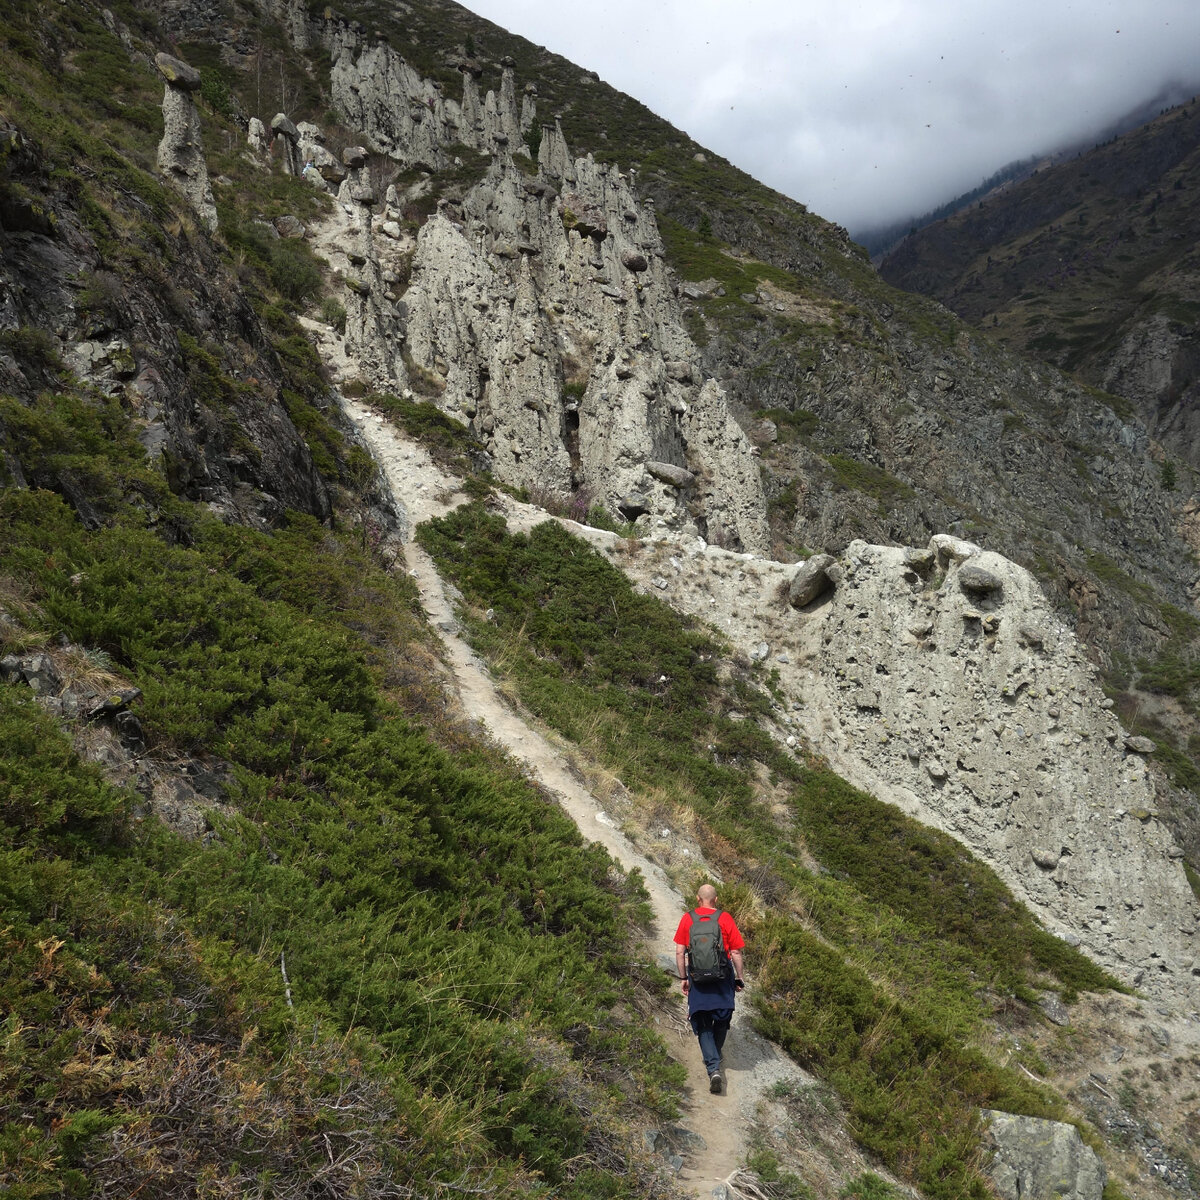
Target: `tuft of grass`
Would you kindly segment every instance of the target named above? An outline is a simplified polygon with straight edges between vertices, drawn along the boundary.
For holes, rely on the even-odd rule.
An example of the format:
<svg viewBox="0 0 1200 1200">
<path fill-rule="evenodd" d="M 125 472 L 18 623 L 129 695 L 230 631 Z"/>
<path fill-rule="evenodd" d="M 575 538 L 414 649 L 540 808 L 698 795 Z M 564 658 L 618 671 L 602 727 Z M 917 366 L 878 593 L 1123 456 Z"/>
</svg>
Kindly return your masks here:
<svg viewBox="0 0 1200 1200">
<path fill-rule="evenodd" d="M 881 468 L 841 454 L 829 454 L 826 460 L 832 469 L 837 483 L 843 487 L 861 492 L 877 500 L 879 515 L 886 515 L 891 508 L 914 499 L 916 494 L 911 486 Z"/>
</svg>

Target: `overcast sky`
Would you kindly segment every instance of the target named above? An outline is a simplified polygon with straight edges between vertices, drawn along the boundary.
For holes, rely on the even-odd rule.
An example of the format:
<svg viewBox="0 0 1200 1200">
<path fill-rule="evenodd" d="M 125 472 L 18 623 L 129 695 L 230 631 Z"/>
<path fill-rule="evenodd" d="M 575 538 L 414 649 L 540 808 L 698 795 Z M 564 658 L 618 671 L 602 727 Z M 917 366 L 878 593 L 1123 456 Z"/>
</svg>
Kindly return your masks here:
<svg viewBox="0 0 1200 1200">
<path fill-rule="evenodd" d="M 1200 91 L 1200 0 L 794 0 L 542 0 L 464 0 L 475 12 L 590 69 L 759 179 L 856 231 L 921 213 L 966 190 L 1012 160 L 1052 150 L 1105 126 L 1174 81 Z"/>
</svg>

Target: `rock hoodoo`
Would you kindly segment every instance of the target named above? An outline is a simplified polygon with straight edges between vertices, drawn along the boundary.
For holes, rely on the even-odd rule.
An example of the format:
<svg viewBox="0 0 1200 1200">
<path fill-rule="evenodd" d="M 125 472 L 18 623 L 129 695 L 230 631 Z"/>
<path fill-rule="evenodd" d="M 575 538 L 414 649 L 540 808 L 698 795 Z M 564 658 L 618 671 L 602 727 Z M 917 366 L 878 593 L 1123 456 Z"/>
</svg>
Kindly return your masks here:
<svg viewBox="0 0 1200 1200">
<path fill-rule="evenodd" d="M 460 196 L 444 199 L 414 237 L 403 226 L 403 211 L 435 194 L 431 178 L 374 197 L 368 184 L 366 147 L 353 147 L 342 156 L 347 176 L 337 194 L 347 222 L 347 345 L 380 388 L 410 388 L 471 427 L 485 444 L 499 478 L 557 497 L 579 496 L 640 522 L 639 528 L 692 529 L 718 544 L 761 551 L 768 545 L 765 499 L 753 448 L 731 412 L 721 385 L 703 374 L 699 352 L 687 333 L 651 205 L 640 202 L 629 177 L 610 165 L 571 156 L 559 121 L 542 125 L 536 164 L 515 165 L 536 120 L 535 91 L 518 93 L 513 62 L 502 60 L 500 89 L 480 97 L 473 68 L 464 62 L 462 101 L 446 98 L 440 85 L 423 78 L 392 47 L 349 22 L 313 19 L 310 36 L 330 49 L 334 98 L 347 124 L 360 130 L 371 149 L 432 174 L 469 148 L 490 159 L 483 179 Z"/>
<path fill-rule="evenodd" d="M 296 125 L 283 113 L 278 113 L 272 119 L 270 128 L 272 137 L 271 152 L 280 158 L 285 174 L 301 176 L 304 166 L 299 145 L 300 135 Z"/>
<path fill-rule="evenodd" d="M 201 84 L 200 74 L 189 65 L 165 53 L 158 53 L 155 58 L 155 64 L 166 85 L 162 104 L 164 132 L 158 148 L 158 168 L 175 188 L 183 194 L 196 212 L 205 228 L 212 232 L 217 228 L 218 218 L 203 151 L 200 117 L 192 95 Z"/>
<path fill-rule="evenodd" d="M 1163 996 L 1194 996 L 1193 962 L 1200 909 L 1178 860 L 1180 852 L 1166 826 L 1156 820 L 1155 790 L 1143 757 L 1125 736 L 1076 638 L 1058 623 L 1033 577 L 1008 559 L 955 539 L 933 539 L 931 553 L 853 542 L 832 568 L 840 577 L 829 604 L 793 616 L 804 707 L 825 716 L 817 741 L 841 775 L 956 837 L 993 865 L 1049 929 L 1070 938 L 1126 982 Z"/>
</svg>

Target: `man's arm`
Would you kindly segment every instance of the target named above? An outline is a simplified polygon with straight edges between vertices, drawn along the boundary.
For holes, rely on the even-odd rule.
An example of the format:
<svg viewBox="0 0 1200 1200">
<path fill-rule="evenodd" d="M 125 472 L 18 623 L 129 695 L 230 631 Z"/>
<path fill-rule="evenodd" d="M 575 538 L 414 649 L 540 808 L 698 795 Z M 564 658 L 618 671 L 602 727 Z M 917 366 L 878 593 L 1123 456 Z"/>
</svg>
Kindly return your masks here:
<svg viewBox="0 0 1200 1200">
<path fill-rule="evenodd" d="M 743 956 L 740 949 L 730 951 L 729 956 L 734 968 L 735 978 L 741 981 L 744 977 L 744 971 Z"/>
<path fill-rule="evenodd" d="M 683 982 L 683 990 L 687 992 L 688 986 L 688 980 L 686 974 L 686 951 L 684 946 L 676 944 L 675 949 L 675 953 L 677 973 Z"/>
</svg>

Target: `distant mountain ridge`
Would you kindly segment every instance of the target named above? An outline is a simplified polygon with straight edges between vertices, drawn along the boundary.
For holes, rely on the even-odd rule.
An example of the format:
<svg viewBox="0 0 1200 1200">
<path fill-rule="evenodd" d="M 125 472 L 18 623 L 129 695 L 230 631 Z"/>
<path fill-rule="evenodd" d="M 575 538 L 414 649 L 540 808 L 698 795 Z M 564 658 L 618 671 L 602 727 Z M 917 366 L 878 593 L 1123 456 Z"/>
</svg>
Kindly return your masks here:
<svg viewBox="0 0 1200 1200">
<path fill-rule="evenodd" d="M 1195 409 L 1200 383 L 1200 345 L 1197 341 L 1200 215 L 1200 104 L 1193 100 L 1071 161 L 1060 163 L 909 237 L 882 261 L 881 274 L 892 284 L 933 296 L 1012 347 L 1034 354 L 1132 402 L 1167 452 L 1200 467 Z"/>
<path fill-rule="evenodd" d="M 979 185 L 960 193 L 922 213 L 851 231 L 855 239 L 868 250 L 874 260 L 890 254 L 906 237 L 950 216 L 1005 186 L 1022 181 L 1043 168 L 1066 162 L 1146 124 L 1171 109 L 1185 105 L 1200 87 L 1200 80 L 1189 84 L 1173 80 L 1160 88 L 1154 95 L 1105 125 L 1058 148 L 1045 149 L 1011 161 L 984 178 Z"/>
</svg>

